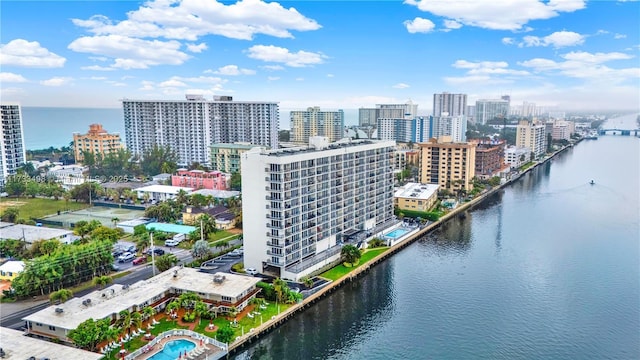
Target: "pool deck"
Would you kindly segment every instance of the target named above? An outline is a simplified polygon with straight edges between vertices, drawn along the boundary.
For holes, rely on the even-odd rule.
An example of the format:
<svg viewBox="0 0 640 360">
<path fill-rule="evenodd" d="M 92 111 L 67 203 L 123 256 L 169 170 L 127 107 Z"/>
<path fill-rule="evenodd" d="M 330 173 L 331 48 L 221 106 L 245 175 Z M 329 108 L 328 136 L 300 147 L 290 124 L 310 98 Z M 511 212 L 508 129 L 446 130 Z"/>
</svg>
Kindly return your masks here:
<svg viewBox="0 0 640 360">
<path fill-rule="evenodd" d="M 204 344 L 201 346 L 198 341 L 188 336 L 180 335 L 165 335 L 158 343 L 151 347 L 151 351 L 140 355 L 135 358 L 137 360 L 145 360 L 162 351 L 165 344 L 171 341 L 183 339 L 183 340 L 187 340 L 196 344 L 196 348 L 187 353 L 187 357 L 182 359 L 202 360 L 207 359 L 211 360 L 223 357 L 225 353 L 222 349 L 210 344 Z"/>
</svg>

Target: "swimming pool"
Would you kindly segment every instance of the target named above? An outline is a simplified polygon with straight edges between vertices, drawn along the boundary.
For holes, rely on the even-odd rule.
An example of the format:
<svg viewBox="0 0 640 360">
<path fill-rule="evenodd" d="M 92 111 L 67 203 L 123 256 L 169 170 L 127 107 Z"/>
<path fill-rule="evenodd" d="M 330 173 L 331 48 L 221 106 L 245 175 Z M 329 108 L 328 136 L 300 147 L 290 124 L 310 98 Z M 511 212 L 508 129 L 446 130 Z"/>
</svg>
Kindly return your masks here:
<svg viewBox="0 0 640 360">
<path fill-rule="evenodd" d="M 192 226 L 173 224 L 165 223 L 161 223 L 153 222 L 155 223 L 150 223 L 145 226 L 149 230 L 153 228 L 157 231 L 161 231 L 165 232 L 185 234 L 189 234 L 197 229 L 196 227 Z"/>
<path fill-rule="evenodd" d="M 180 339 L 171 341 L 165 344 L 163 350 L 149 358 L 149 360 L 175 360 L 181 355 L 192 350 L 196 347 L 196 344 L 192 342 L 187 340 Z"/>
<path fill-rule="evenodd" d="M 397 239 L 409 232 L 409 230 L 402 228 L 398 228 L 384 235 L 384 236 L 388 238 Z"/>
</svg>

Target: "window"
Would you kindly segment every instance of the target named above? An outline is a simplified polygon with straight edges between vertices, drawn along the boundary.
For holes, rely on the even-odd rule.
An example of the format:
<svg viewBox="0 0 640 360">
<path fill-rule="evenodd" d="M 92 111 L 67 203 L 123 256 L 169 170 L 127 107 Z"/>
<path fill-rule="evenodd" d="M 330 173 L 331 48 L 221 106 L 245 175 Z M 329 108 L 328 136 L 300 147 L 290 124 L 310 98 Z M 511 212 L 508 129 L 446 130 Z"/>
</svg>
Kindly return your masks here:
<svg viewBox="0 0 640 360">
<path fill-rule="evenodd" d="M 231 297 L 227 296 L 222 296 L 222 301 L 229 302 L 231 302 L 232 298 L 231 300 Z"/>
<path fill-rule="evenodd" d="M 53 326 L 49 326 L 49 328 L 48 326 L 49 330 L 55 331 L 57 329 Z"/>
</svg>

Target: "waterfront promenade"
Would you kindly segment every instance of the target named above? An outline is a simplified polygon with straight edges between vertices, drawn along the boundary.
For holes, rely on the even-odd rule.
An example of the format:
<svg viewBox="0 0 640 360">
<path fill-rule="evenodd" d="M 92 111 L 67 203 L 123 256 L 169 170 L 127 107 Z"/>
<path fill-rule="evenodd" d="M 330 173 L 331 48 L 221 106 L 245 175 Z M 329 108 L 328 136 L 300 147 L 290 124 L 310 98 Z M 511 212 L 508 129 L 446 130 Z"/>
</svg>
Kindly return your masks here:
<svg viewBox="0 0 640 360">
<path fill-rule="evenodd" d="M 437 228 L 452 218 L 471 209 L 480 204 L 485 200 L 531 171 L 549 161 L 557 155 L 571 148 L 571 146 L 566 146 L 545 157 L 523 171 L 514 176 L 504 183 L 489 190 L 481 194 L 475 198 L 458 206 L 444 215 L 438 220 L 425 226 L 405 237 L 401 240 L 395 243 L 385 251 L 338 280 L 332 282 L 327 285 L 306 298 L 301 302 L 291 307 L 267 321 L 239 337 L 229 346 L 229 354 L 232 354 L 240 350 L 244 347 L 256 341 L 262 336 L 278 327 L 299 312 L 303 311 L 328 294 L 333 292 L 342 286 L 365 274 L 373 267 Z"/>
</svg>

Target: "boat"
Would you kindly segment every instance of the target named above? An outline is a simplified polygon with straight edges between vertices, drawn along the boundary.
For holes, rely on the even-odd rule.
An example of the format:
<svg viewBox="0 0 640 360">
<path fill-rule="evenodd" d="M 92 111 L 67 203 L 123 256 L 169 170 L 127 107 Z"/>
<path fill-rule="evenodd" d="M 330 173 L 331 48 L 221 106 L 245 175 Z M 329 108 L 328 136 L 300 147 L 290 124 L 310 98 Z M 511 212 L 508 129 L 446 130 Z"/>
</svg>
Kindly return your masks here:
<svg viewBox="0 0 640 360">
<path fill-rule="evenodd" d="M 590 182 L 591 185 L 594 185 L 595 183 L 596 182 L 592 179 Z"/>
</svg>

